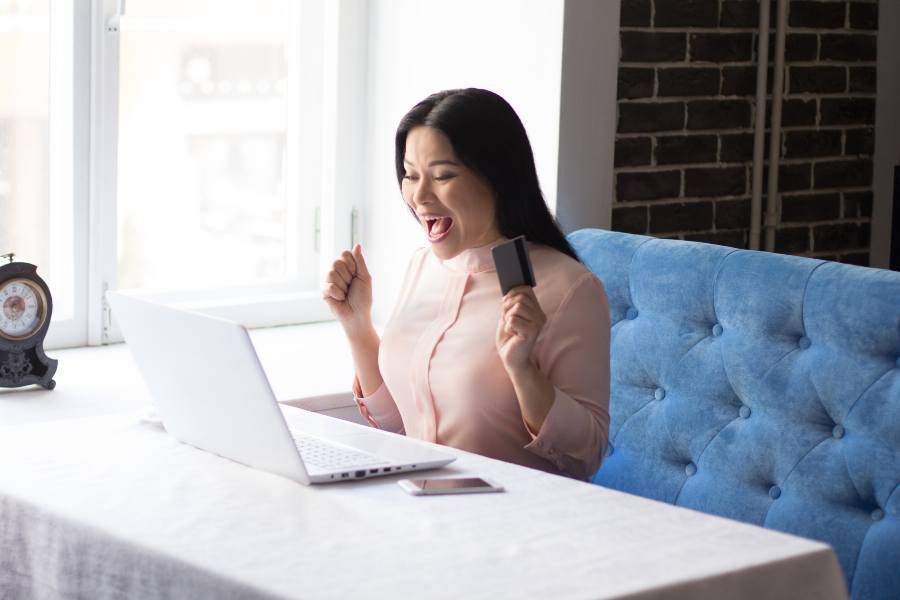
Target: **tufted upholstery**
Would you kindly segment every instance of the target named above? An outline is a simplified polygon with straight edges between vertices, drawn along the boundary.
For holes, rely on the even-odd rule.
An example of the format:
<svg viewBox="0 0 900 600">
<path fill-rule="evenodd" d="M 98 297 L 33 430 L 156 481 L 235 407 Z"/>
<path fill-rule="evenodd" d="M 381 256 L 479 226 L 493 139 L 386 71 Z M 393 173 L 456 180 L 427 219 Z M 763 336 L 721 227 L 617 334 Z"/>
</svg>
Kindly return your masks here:
<svg viewBox="0 0 900 600">
<path fill-rule="evenodd" d="M 900 273 L 852 266 L 825 261 L 596 230 L 580 230 L 568 236 L 576 252 L 605 285 L 611 308 L 611 347 L 610 448 L 593 482 L 612 488 L 826 542 L 835 548 L 853 598 L 900 599 Z"/>
</svg>

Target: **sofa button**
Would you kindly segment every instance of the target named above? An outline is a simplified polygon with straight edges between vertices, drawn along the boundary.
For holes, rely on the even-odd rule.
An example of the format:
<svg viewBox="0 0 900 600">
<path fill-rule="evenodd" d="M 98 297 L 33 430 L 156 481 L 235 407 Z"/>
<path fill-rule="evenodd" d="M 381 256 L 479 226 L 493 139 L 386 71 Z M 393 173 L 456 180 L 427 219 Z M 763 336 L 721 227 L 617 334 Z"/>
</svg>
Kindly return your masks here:
<svg viewBox="0 0 900 600">
<path fill-rule="evenodd" d="M 691 462 L 692 463 L 688 463 L 685 467 L 685 474 L 690 477 L 696 474 L 697 468 L 695 464 Z"/>
<path fill-rule="evenodd" d="M 832 431 L 833 438 L 840 439 L 845 435 L 845 429 L 840 425 L 835 425 Z"/>
<path fill-rule="evenodd" d="M 658 401 L 660 401 L 664 399 L 666 395 L 666 393 L 664 389 L 660 387 L 661 388 L 657 388 L 654 392 L 654 398 Z"/>
<path fill-rule="evenodd" d="M 884 512 L 882 509 L 878 508 L 874 510 L 873 510 L 870 516 L 873 521 L 880 521 L 884 516 Z"/>
<path fill-rule="evenodd" d="M 804 350 L 808 349 L 811 345 L 811 343 L 810 339 L 804 336 L 803 336 L 798 339 L 798 345 L 800 349 Z"/>
<path fill-rule="evenodd" d="M 721 324 L 717 323 L 713 326 L 712 330 L 712 334 L 717 337 L 722 335 L 723 331 L 723 328 Z"/>
<path fill-rule="evenodd" d="M 606 455 L 607 457 L 613 455 L 614 451 L 614 447 L 612 445 L 608 445 L 608 447 Z"/>
<path fill-rule="evenodd" d="M 768 494 L 771 499 L 775 500 L 779 498 L 781 494 L 781 488 L 776 485 L 774 485 L 769 489 Z"/>
<path fill-rule="evenodd" d="M 632 320 L 636 319 L 638 315 L 638 311 L 637 309 L 633 307 L 629 307 L 627 311 L 626 312 L 626 319 Z"/>
<path fill-rule="evenodd" d="M 744 405 L 742 406 L 741 406 L 739 410 L 739 414 L 741 418 L 746 419 L 751 415 L 751 410 L 749 406 Z"/>
</svg>

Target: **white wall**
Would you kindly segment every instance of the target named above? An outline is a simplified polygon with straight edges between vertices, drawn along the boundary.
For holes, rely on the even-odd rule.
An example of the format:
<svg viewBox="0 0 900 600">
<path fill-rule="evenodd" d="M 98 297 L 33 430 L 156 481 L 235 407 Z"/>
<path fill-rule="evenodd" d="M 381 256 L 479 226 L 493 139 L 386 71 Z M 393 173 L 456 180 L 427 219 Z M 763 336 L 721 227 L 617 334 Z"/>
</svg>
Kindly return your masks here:
<svg viewBox="0 0 900 600">
<path fill-rule="evenodd" d="M 613 166 L 614 142 L 617 123 L 617 83 L 618 75 L 620 3 L 616 1 L 566 0 L 565 7 L 560 95 L 560 119 L 558 133 L 558 174 L 556 214 L 564 233 L 587 227 L 609 229 L 611 222 L 614 182 Z"/>
<path fill-rule="evenodd" d="M 416 103 L 437 90 L 462 87 L 482 87 L 499 93 L 515 108 L 525 126 L 533 147 L 539 178 L 548 204 L 553 208 L 556 202 L 558 141 L 564 0 L 458 0 L 454 2 L 424 2 L 420 0 L 371 0 L 369 7 L 368 118 L 366 180 L 362 228 L 367 260 L 374 278 L 376 323 L 387 320 L 412 250 L 426 244 L 424 235 L 403 204 L 394 174 L 393 157 L 394 132 L 401 117 Z"/>
</svg>

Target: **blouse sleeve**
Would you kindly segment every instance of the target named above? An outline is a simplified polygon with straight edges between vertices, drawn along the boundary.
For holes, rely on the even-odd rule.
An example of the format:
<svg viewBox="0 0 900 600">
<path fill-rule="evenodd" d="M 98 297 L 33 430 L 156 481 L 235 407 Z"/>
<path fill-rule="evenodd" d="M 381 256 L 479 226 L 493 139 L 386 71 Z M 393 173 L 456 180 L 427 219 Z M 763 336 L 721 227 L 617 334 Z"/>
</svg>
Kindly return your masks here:
<svg viewBox="0 0 900 600">
<path fill-rule="evenodd" d="M 552 462 L 565 474 L 583 480 L 589 479 L 597 470 L 607 446 L 609 422 L 609 358 L 610 324 L 608 301 L 602 284 L 592 273 L 585 273 L 574 285 L 545 326 L 546 334 L 537 351 L 538 368 L 548 377 L 553 385 L 555 396 L 553 404 L 540 430 L 536 434 L 526 427 L 533 439 L 525 448 Z"/>
<path fill-rule="evenodd" d="M 405 429 L 397 406 L 384 381 L 373 394 L 364 398 L 358 378 L 354 378 L 354 382 L 352 387 L 354 398 L 361 414 L 373 427 L 400 434 L 405 434 Z M 429 251 L 427 247 L 418 249 L 410 258 L 399 293 L 399 297 L 389 320 L 392 321 L 400 304 L 409 292 L 411 282 L 415 277 L 414 273 L 421 265 L 423 260 Z"/>
<path fill-rule="evenodd" d="M 405 433 L 401 417 L 393 398 L 384 383 L 370 396 L 364 398 L 358 378 L 355 378 L 352 387 L 354 398 L 361 414 L 371 426 L 384 430 L 401 434 Z"/>
</svg>

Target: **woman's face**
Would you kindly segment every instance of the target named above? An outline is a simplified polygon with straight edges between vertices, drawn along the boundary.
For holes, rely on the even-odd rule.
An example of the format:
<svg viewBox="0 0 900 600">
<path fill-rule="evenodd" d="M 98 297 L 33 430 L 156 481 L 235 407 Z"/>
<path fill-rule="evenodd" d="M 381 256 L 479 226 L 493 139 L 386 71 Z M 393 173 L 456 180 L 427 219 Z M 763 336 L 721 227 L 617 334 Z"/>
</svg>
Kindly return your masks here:
<svg viewBox="0 0 900 600">
<path fill-rule="evenodd" d="M 416 214 L 435 255 L 442 260 L 449 259 L 468 249 L 486 245 L 500 237 L 496 220 L 494 192 L 487 181 L 467 167 L 455 156 L 450 141 L 441 131 L 420 125 L 412 129 L 407 135 L 404 160 L 405 174 L 402 183 L 402 195 L 407 204 Z"/>
</svg>

